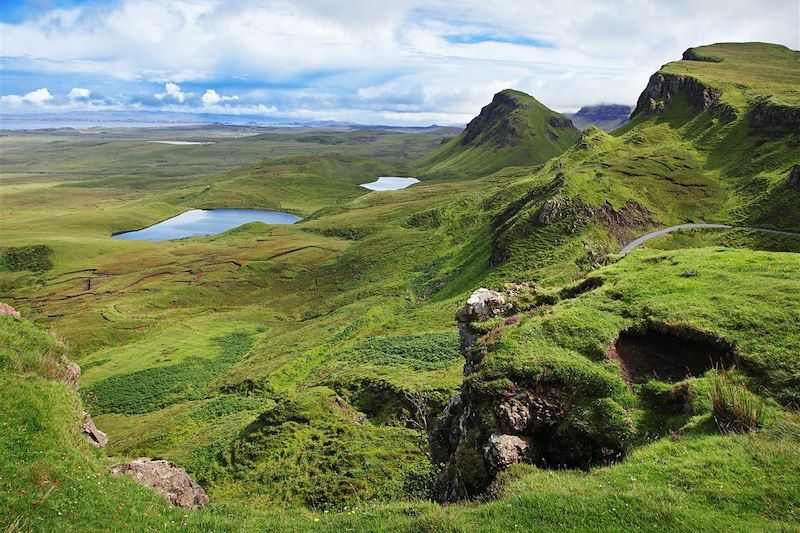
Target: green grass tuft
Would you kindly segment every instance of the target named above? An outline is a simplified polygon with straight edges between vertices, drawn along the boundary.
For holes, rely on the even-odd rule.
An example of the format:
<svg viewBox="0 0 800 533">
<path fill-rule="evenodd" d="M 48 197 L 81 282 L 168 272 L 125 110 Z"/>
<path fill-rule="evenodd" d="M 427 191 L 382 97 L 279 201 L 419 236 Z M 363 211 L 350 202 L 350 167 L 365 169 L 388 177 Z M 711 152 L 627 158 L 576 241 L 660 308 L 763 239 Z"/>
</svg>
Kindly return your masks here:
<svg viewBox="0 0 800 533">
<path fill-rule="evenodd" d="M 763 400 L 752 393 L 742 384 L 736 381 L 726 373 L 718 371 L 711 373 L 711 387 L 709 392 L 714 420 L 723 433 L 745 433 L 762 427 L 764 422 Z"/>
</svg>

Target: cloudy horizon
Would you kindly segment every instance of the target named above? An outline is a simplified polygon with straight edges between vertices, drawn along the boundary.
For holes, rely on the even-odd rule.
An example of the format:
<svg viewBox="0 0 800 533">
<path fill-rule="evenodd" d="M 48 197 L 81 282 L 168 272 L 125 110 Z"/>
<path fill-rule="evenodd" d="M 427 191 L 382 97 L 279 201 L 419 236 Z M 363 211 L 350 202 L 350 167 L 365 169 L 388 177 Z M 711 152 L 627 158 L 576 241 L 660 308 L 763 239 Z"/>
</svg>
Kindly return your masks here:
<svg viewBox="0 0 800 533">
<path fill-rule="evenodd" d="M 289 118 L 307 121 L 322 120 L 403 125 L 464 124 L 500 89 L 513 88 L 528 92 L 553 109 L 568 113 L 582 106 L 600 103 L 634 104 L 649 76 L 663 64 L 678 59 L 687 47 L 724 41 L 765 41 L 800 49 L 800 4 L 797 0 L 733 1 L 568 0 L 549 7 L 531 2 L 471 1 L 459 2 L 399 0 L 387 5 L 366 1 L 308 0 L 290 1 L 144 0 L 10 0 L 0 6 L 0 111 L 7 113 L 89 111 L 160 111 Z"/>
</svg>

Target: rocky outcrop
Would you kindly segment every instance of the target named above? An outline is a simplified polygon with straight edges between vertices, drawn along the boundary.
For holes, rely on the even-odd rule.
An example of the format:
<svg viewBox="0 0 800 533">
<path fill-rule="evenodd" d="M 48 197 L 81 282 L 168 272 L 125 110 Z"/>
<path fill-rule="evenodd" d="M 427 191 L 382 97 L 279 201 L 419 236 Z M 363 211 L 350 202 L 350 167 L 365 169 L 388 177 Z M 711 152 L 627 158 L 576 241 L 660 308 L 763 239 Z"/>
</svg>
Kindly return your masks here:
<svg viewBox="0 0 800 533">
<path fill-rule="evenodd" d="M 705 55 L 699 52 L 693 48 L 689 48 L 683 53 L 682 58 L 684 60 L 690 61 L 713 62 L 718 63 L 722 61 L 720 58 L 712 56 Z"/>
<path fill-rule="evenodd" d="M 570 119 L 562 116 L 552 116 L 548 118 L 548 123 L 555 128 L 563 129 L 564 128 L 573 128 L 574 126 Z"/>
<path fill-rule="evenodd" d="M 730 122 L 737 117 L 736 110 L 730 106 L 721 102 L 722 90 L 706 85 L 695 78 L 673 74 L 658 72 L 651 76 L 645 89 L 641 94 L 630 118 L 645 114 L 659 113 L 679 94 L 683 94 L 693 109 L 697 112 L 709 111 L 725 122 Z"/>
<path fill-rule="evenodd" d="M 11 306 L 7 304 L 0 302 L 0 316 L 9 316 L 18 319 L 22 317 L 19 312 Z"/>
<path fill-rule="evenodd" d="M 65 360 L 64 368 L 59 375 L 59 379 L 67 384 L 73 390 L 77 389 L 78 380 L 81 374 L 81 369 L 79 365 L 73 361 Z"/>
<path fill-rule="evenodd" d="M 499 472 L 508 468 L 513 464 L 524 462 L 533 457 L 533 451 L 530 438 L 524 438 L 513 435 L 491 435 L 483 449 L 485 459 L 489 468 L 493 471 Z"/>
<path fill-rule="evenodd" d="M 538 212 L 535 219 L 536 224 L 543 226 L 548 226 L 565 217 L 569 211 L 571 213 L 571 201 L 566 198 L 556 197 L 548 200 L 544 203 Z"/>
<path fill-rule="evenodd" d="M 132 477 L 145 486 L 152 488 L 165 497 L 173 504 L 188 509 L 195 509 L 204 507 L 208 502 L 208 497 L 202 487 L 189 477 L 184 469 L 173 465 L 167 461 L 147 458 L 139 458 L 132 461 L 115 466 L 110 469 L 111 473 L 117 475 L 126 475 Z"/>
<path fill-rule="evenodd" d="M 473 347 L 479 335 L 471 329 L 470 323 L 481 322 L 501 315 L 510 307 L 502 294 L 485 288 L 480 288 L 472 293 L 467 302 L 456 314 L 460 343 L 460 349 L 466 360 L 464 374 L 468 375 L 479 362 L 473 353 Z"/>
<path fill-rule="evenodd" d="M 97 448 L 101 448 L 105 447 L 108 441 L 108 437 L 107 434 L 97 429 L 89 413 L 84 412 L 81 427 L 82 430 L 91 444 Z"/>
<path fill-rule="evenodd" d="M 800 135 L 800 107 L 794 107 L 778 104 L 767 99 L 758 102 L 754 107 L 749 117 L 750 125 L 755 128 L 775 128 L 788 131 Z"/>
<path fill-rule="evenodd" d="M 789 174 L 787 184 L 790 189 L 800 192 L 800 164 L 795 164 Z"/>
<path fill-rule="evenodd" d="M 497 338 L 504 325 L 516 323 L 515 317 L 502 321 L 482 336 L 475 324 L 508 312 L 510 307 L 504 294 L 481 288 L 472 294 L 467 303 L 456 315 L 461 339 L 461 349 L 466 361 L 461 392 L 452 398 L 436 421 L 428 435 L 433 463 L 443 465 L 434 490 L 434 496 L 440 503 L 475 498 L 486 490 L 500 472 L 517 463 L 530 463 L 543 467 L 581 467 L 615 460 L 622 456 L 633 433 L 633 423 L 617 400 L 628 391 L 617 375 L 595 375 L 589 380 L 582 362 L 578 361 L 573 368 L 569 362 L 559 363 L 559 369 L 542 366 L 537 371 L 528 366 L 500 373 L 496 364 L 485 368 L 483 359 L 491 353 L 491 338 Z"/>
</svg>

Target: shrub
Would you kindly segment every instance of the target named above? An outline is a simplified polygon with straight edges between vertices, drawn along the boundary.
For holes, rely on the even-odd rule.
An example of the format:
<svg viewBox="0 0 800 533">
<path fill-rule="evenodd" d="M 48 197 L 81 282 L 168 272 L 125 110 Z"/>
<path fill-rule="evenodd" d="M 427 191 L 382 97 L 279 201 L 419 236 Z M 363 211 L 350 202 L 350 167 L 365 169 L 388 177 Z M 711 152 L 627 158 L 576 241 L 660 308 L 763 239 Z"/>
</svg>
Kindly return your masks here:
<svg viewBox="0 0 800 533">
<path fill-rule="evenodd" d="M 365 339 L 340 355 L 342 359 L 363 363 L 394 366 L 403 365 L 410 367 L 416 370 L 435 370 L 449 367 L 461 361 L 461 356 L 458 350 L 458 334 L 449 333 L 428 333 L 417 335 L 408 335 L 389 337 L 377 337 Z"/>
<path fill-rule="evenodd" d="M 726 374 L 719 372 L 713 372 L 712 381 L 709 393 L 712 406 L 713 416 L 720 430 L 725 433 L 744 433 L 761 427 L 763 423 L 763 401 L 748 390 L 741 383 L 737 383 Z"/>
<path fill-rule="evenodd" d="M 42 245 L 34 245 L 32 246 L 9 248 L 0 251 L 0 270 L 42 272 L 51 269 L 53 265 L 51 259 L 52 251 L 48 246 Z"/>
<path fill-rule="evenodd" d="M 206 398 L 209 394 L 208 386 L 211 382 L 245 357 L 249 351 L 253 341 L 251 336 L 244 332 L 233 332 L 211 340 L 220 352 L 215 358 L 193 356 L 173 365 L 149 368 L 131 373 L 112 375 L 80 391 L 85 401 L 93 406 L 94 412 L 105 413 L 139 414 L 154 411 L 178 403 Z"/>
</svg>

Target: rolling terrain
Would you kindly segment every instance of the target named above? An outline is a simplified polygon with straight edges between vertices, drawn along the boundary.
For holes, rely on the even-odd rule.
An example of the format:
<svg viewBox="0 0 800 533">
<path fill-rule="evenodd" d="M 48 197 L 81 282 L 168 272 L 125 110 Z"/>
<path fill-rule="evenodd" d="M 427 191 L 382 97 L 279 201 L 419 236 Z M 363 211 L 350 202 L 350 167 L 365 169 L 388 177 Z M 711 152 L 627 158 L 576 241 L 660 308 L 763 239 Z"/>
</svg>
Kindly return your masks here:
<svg viewBox="0 0 800 533">
<path fill-rule="evenodd" d="M 630 121 L 610 134 L 592 126 L 583 132 L 523 92 L 504 90 L 459 134 L 449 130 L 275 130 L 221 127 L 129 131 L 4 133 L 0 140 L 3 160 L 0 271 L 0 300 L 21 311 L 22 319 L 0 316 L 1 401 L 0 523 L 10 531 L 134 529 L 271 530 L 503 531 L 513 529 L 795 529 L 800 523 L 800 358 L 800 237 L 799 104 L 800 52 L 752 42 L 693 48 L 650 78 Z M 112 233 L 140 228 L 192 208 L 275 208 L 304 218 L 293 226 L 249 224 L 218 235 L 167 242 L 113 240 Z M 206 509 L 184 512 L 127 478 L 110 477 L 106 467 L 138 456 L 163 457 L 185 468 L 210 494 Z M 508 304 L 495 317 L 464 322 L 460 336 L 452 317 L 477 287 L 495 288 Z M 622 257 L 619 252 L 636 238 L 660 228 L 690 223 L 732 226 L 660 236 Z M 358 185 L 382 175 L 417 176 L 422 182 L 399 192 L 368 192 Z M 499 435 L 525 443 L 524 457 L 500 468 L 489 451 Z M 78 419 L 84 408 L 110 437 L 107 449 L 94 450 L 80 433 Z M 758 415 L 743 432 L 725 424 L 723 406 L 758 405 Z M 83 368 L 77 392 L 59 380 L 67 357 Z M 153 139 L 214 143 L 182 146 L 147 143 Z M 466 365 L 458 344 L 473 339 Z"/>
</svg>

